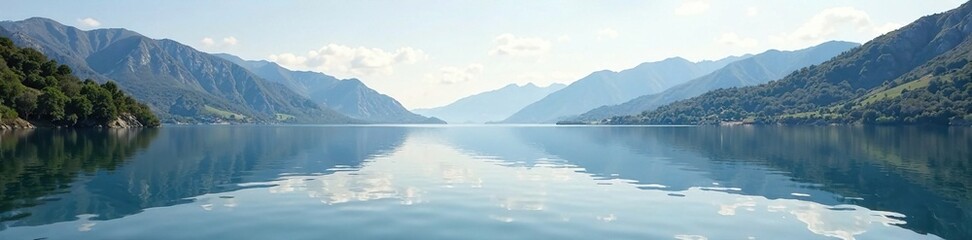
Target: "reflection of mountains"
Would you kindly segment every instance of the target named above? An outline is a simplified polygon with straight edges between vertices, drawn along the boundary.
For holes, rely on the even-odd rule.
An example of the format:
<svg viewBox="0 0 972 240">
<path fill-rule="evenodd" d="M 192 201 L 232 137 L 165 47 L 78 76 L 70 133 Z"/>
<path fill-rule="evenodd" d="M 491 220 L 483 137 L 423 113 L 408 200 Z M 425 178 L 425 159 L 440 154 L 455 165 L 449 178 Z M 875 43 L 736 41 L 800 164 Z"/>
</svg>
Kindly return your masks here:
<svg viewBox="0 0 972 240">
<path fill-rule="evenodd" d="M 792 192 L 804 192 L 821 195 L 830 194 L 822 191 L 809 192 L 803 187 L 808 184 L 793 182 L 787 177 L 761 167 L 748 164 L 727 165 L 714 162 L 694 151 L 672 146 L 656 136 L 664 132 L 679 133 L 693 128 L 650 128 L 556 127 L 536 127 L 532 128 L 487 128 L 453 129 L 448 139 L 458 148 L 481 155 L 493 156 L 508 161 L 522 162 L 529 166 L 544 158 L 561 159 L 583 168 L 585 172 L 601 178 L 619 178 L 637 181 L 644 188 L 657 189 L 663 186 L 666 190 L 681 191 L 694 187 L 723 188 L 742 188 L 742 193 L 773 198 L 789 197 Z M 832 200 L 819 202 L 830 205 L 838 203 Z M 713 186 L 717 182 L 722 186 Z"/>
<path fill-rule="evenodd" d="M 765 196 L 769 198 L 800 198 L 829 205 L 851 203 L 872 209 L 898 212 L 907 215 L 905 227 L 920 233 L 931 233 L 950 239 L 968 239 L 971 219 L 968 187 L 972 185 L 970 144 L 972 133 L 969 129 L 862 128 L 800 128 L 786 127 L 742 128 L 694 127 L 690 128 L 531 128 L 517 129 L 516 133 L 526 145 L 536 146 L 538 151 L 549 153 L 585 169 L 589 173 L 603 177 L 630 179 L 647 186 L 666 185 L 668 190 L 683 190 L 693 186 L 711 186 L 714 182 L 726 187 L 739 188 L 741 194 Z M 797 197 L 792 193 L 806 193 L 810 197 Z M 465 147 L 475 148 L 475 143 Z"/>
<path fill-rule="evenodd" d="M 551 129 L 549 128 L 540 128 L 508 127 L 500 125 L 492 125 L 494 126 L 474 127 L 454 127 L 424 131 L 432 135 L 431 139 L 446 141 L 445 145 L 449 145 L 472 156 L 501 159 L 508 162 L 520 162 L 532 165 L 537 160 L 543 158 L 549 158 L 553 156 L 543 151 L 533 144 L 518 137 L 518 134 L 524 131 L 532 131 L 538 129 Z M 563 131 L 548 131 L 552 134 L 560 133 Z"/>
<path fill-rule="evenodd" d="M 534 127 L 530 128 L 464 128 L 450 129 L 448 138 L 452 144 L 458 148 L 481 155 L 494 156 L 507 161 L 522 162 L 527 165 L 534 165 L 538 159 L 547 158 L 561 159 L 584 168 L 585 172 L 601 178 L 619 178 L 635 180 L 648 188 L 658 188 L 661 184 L 668 190 L 679 191 L 698 186 L 711 186 L 716 182 L 731 187 L 743 188 L 744 193 L 775 198 L 789 196 L 792 192 L 802 190 L 799 185 L 807 185 L 791 182 L 788 178 L 762 168 L 755 168 L 751 165 L 720 165 L 694 151 L 688 151 L 684 148 L 673 147 L 656 136 L 664 132 L 676 132 L 686 131 L 693 128 L 632 128 L 574 127 L 568 128 Z M 734 175 L 745 176 L 745 178 L 734 177 Z M 761 186 L 767 184 L 772 187 Z"/>
<path fill-rule="evenodd" d="M 972 129 L 964 128 L 927 129 L 921 128 L 811 127 L 763 127 L 759 128 L 697 128 L 677 133 L 655 134 L 675 145 L 696 149 L 715 161 L 726 162 L 735 159 L 746 159 L 771 168 L 782 170 L 797 181 L 814 183 L 819 189 L 845 196 L 862 197 L 855 204 L 873 209 L 898 212 L 907 215 L 905 227 L 921 233 L 931 233 L 949 239 L 972 239 L 972 197 L 968 189 L 972 184 L 972 149 Z"/>
<path fill-rule="evenodd" d="M 30 129 L 32 130 L 0 131 L 0 219 L 8 219 L 19 216 L 25 216 L 25 213 L 15 214 L 9 211 L 14 209 L 32 206 L 45 202 L 39 198 L 53 193 L 66 191 L 70 183 L 78 178 L 79 174 L 91 174 L 101 169 L 114 169 L 134 154 L 147 146 L 158 133 L 156 129 L 85 129 L 81 130 L 67 129 Z"/>
<path fill-rule="evenodd" d="M 33 215 L 19 221 L 16 225 L 37 225 L 75 219 L 78 214 L 87 213 L 98 214 L 95 220 L 112 219 L 137 213 L 146 208 L 172 205 L 190 202 L 189 198 L 203 194 L 226 192 L 241 189 L 237 183 L 272 181 L 285 174 L 310 174 L 327 173 L 336 166 L 357 166 L 365 159 L 375 155 L 385 154 L 393 150 L 405 140 L 406 128 L 302 127 L 270 127 L 248 126 L 244 127 L 170 127 L 162 129 L 155 140 L 143 153 L 132 156 L 132 160 L 116 169 L 80 179 L 72 184 L 67 194 L 55 195 L 63 198 L 26 210 L 47 215 Z M 71 211 L 58 211 L 53 209 L 68 209 Z"/>
<path fill-rule="evenodd" d="M 134 214 L 146 208 L 180 204 L 207 193 L 223 193 L 241 188 L 238 183 L 279 183 L 269 190 L 314 189 L 326 203 L 379 198 L 390 193 L 399 194 L 403 202 L 421 201 L 423 192 L 411 187 L 445 183 L 490 188 L 497 175 L 489 171 L 581 171 L 603 178 L 632 179 L 645 188 L 681 191 L 695 186 L 737 188 L 728 192 L 775 198 L 797 198 L 829 205 L 850 203 L 873 209 L 905 214 L 908 228 L 920 233 L 930 233 L 950 239 L 969 239 L 970 197 L 967 187 L 972 186 L 970 169 L 972 130 L 959 128 L 945 129 L 823 127 L 812 128 L 740 127 L 643 128 L 639 127 L 530 127 L 406 128 L 384 127 L 175 127 L 138 132 L 44 130 L 0 134 L 0 198 L 3 208 L 0 216 L 12 216 L 25 211 L 35 214 L 1 224 L 36 225 L 71 220 L 84 213 L 97 214 L 96 219 L 111 219 Z M 450 150 L 454 148 L 492 163 L 511 160 L 517 168 L 480 165 L 476 168 L 452 160 L 466 157 Z M 402 172 L 394 169 L 424 164 L 431 166 Z M 293 174 L 302 175 L 329 174 L 317 177 L 280 177 Z M 365 159 L 383 159 L 372 164 L 361 164 Z M 408 136 L 411 147 L 399 148 Z M 511 193 L 508 202 L 525 195 Z M 565 162 L 580 167 L 558 168 Z M 267 184 L 243 184 L 247 187 L 261 187 Z M 428 144 L 447 140 L 446 146 Z M 381 173 L 397 172 L 393 179 Z M 806 193 L 810 197 L 794 196 L 790 193 Z"/>
</svg>

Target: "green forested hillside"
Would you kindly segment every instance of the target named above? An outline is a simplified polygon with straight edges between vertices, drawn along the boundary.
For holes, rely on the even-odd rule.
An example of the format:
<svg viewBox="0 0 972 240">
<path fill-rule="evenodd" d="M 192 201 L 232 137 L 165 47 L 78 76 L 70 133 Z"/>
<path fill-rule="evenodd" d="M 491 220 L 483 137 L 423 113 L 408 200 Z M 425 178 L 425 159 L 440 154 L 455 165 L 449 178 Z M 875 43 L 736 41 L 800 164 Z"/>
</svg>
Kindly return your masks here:
<svg viewBox="0 0 972 240">
<path fill-rule="evenodd" d="M 824 108 L 814 112 L 785 115 L 780 118 L 780 122 L 796 124 L 837 122 L 842 123 L 889 124 L 953 124 L 968 125 L 972 120 L 972 64 L 968 64 L 967 58 L 972 56 L 969 52 L 972 48 L 963 47 L 960 52 L 943 56 L 936 59 L 895 81 L 870 91 L 863 96 L 829 108 Z"/>
<path fill-rule="evenodd" d="M 73 75 L 71 68 L 48 59 L 41 53 L 31 48 L 17 48 L 9 38 L 0 38 L 0 122 L 12 122 L 19 118 L 51 125 L 73 127 L 105 126 L 122 116 L 132 115 L 145 126 L 158 126 L 160 122 L 147 106 L 134 100 L 119 89 L 112 81 L 100 85 L 90 80 L 81 81 Z"/>
<path fill-rule="evenodd" d="M 958 8 L 947 12 L 924 17 L 900 29 L 876 38 L 860 47 L 840 55 L 822 64 L 801 69 L 780 80 L 756 86 L 715 90 L 694 98 L 681 101 L 639 115 L 611 118 L 604 122 L 611 124 L 706 124 L 724 121 L 746 121 L 760 123 L 841 123 L 890 124 L 967 124 L 970 117 L 968 80 L 970 71 L 969 60 L 972 55 L 972 4 L 967 3 Z"/>
</svg>

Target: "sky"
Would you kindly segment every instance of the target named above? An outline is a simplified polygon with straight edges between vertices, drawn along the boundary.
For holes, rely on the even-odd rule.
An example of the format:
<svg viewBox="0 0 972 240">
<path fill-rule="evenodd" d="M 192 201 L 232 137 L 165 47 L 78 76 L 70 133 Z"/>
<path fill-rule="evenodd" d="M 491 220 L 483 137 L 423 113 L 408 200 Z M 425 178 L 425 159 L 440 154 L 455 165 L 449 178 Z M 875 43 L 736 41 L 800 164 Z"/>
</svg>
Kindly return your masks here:
<svg viewBox="0 0 972 240">
<path fill-rule="evenodd" d="M 395 98 L 409 109 L 443 106 L 463 97 L 513 84 L 533 83 L 544 86 L 554 83 L 570 83 L 598 70 L 624 70 L 645 62 L 657 61 L 676 56 L 695 61 L 720 59 L 728 56 L 762 52 L 769 49 L 790 50 L 805 48 L 830 40 L 842 40 L 862 43 L 925 16 L 957 7 L 965 1 L 955 0 L 766 1 L 762 0 L 717 1 L 713 0 L 604 0 L 600 1 L 566 0 L 418 1 L 414 0 L 380 1 L 221 1 L 177 0 L 150 2 L 142 1 L 60 1 L 44 0 L 20 1 L 0 0 L 5 9 L 0 10 L 0 20 L 20 20 L 32 17 L 45 17 L 82 29 L 125 28 L 156 39 L 172 39 L 205 52 L 234 54 L 248 60 L 270 60 L 290 69 L 321 72 L 341 78 L 358 78 L 370 87 Z"/>
</svg>

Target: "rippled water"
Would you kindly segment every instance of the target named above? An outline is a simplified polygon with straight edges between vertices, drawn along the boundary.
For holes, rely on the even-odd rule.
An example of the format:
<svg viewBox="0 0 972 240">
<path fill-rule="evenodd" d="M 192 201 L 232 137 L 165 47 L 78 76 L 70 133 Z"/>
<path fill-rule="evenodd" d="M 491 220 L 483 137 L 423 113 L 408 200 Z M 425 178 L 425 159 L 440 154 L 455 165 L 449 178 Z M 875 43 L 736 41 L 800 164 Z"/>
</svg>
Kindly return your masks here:
<svg viewBox="0 0 972 240">
<path fill-rule="evenodd" d="M 0 134 L 0 239 L 537 239 L 972 239 L 972 152 L 972 130 L 963 128 L 779 127 L 590 127 L 508 126 L 422 127 L 409 126 L 169 126 L 157 130 L 59 130 L 7 131 Z"/>
</svg>

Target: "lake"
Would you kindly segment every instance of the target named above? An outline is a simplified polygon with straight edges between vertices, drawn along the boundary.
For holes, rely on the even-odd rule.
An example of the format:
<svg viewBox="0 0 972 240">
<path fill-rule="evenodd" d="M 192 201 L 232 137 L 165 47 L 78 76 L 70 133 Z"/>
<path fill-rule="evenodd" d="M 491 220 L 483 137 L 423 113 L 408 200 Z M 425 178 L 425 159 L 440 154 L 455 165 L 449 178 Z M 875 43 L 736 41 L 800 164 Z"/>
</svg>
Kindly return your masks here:
<svg viewBox="0 0 972 240">
<path fill-rule="evenodd" d="M 686 127 L 494 126 L 482 126 L 166 126 L 160 129 L 128 130 L 84 130 L 44 129 L 0 132 L 0 239 L 576 239 L 972 239 L 972 128 L 870 127 L 780 127 L 776 126 Z"/>
</svg>

